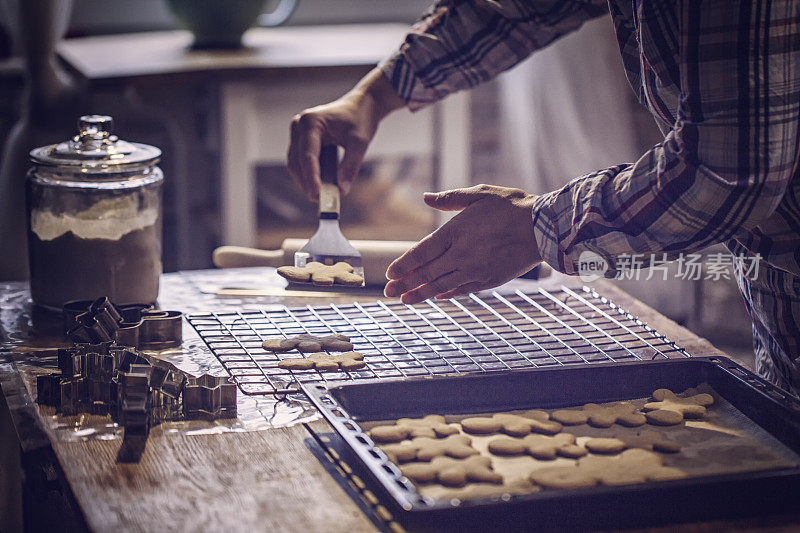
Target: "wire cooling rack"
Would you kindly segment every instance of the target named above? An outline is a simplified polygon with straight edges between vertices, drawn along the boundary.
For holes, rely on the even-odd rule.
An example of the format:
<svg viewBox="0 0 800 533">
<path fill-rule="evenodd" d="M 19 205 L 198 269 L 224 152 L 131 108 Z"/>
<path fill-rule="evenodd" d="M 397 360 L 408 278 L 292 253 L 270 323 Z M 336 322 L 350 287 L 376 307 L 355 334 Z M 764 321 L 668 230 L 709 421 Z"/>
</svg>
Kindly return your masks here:
<svg viewBox="0 0 800 533">
<path fill-rule="evenodd" d="M 395 302 L 360 303 L 248 311 L 192 314 L 187 319 L 246 395 L 281 394 L 298 390 L 298 382 L 351 380 L 439 375 L 577 364 L 688 357 L 684 350 L 592 289 L 575 290 L 562 286 L 558 291 L 537 290 L 532 292 L 483 293 L 442 301 L 429 300 L 413 306 Z M 261 343 L 268 338 L 291 337 L 300 334 L 329 335 L 334 333 L 349 336 L 355 350 L 365 354 L 366 367 L 357 371 L 321 372 L 310 370 L 293 371 L 278 368 L 279 360 L 304 356 L 296 351 L 278 354 L 265 350 Z"/>
</svg>

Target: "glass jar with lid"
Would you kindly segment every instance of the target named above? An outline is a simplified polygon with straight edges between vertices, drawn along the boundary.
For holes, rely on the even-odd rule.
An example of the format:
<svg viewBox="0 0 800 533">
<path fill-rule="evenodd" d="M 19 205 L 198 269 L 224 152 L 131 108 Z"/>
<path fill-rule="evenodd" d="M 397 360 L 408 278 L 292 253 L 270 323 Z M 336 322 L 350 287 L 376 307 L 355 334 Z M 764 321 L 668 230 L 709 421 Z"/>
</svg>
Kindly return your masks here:
<svg viewBox="0 0 800 533">
<path fill-rule="evenodd" d="M 157 300 L 161 270 L 161 191 L 164 175 L 157 165 L 162 151 L 153 146 L 123 141 L 112 134 L 113 120 L 109 116 L 92 115 L 80 117 L 78 134 L 68 141 L 34 149 L 30 154 L 33 165 L 27 174 L 26 187 L 31 294 L 35 304 L 57 310 L 66 302 L 107 296 L 116 304 L 153 303 Z"/>
</svg>

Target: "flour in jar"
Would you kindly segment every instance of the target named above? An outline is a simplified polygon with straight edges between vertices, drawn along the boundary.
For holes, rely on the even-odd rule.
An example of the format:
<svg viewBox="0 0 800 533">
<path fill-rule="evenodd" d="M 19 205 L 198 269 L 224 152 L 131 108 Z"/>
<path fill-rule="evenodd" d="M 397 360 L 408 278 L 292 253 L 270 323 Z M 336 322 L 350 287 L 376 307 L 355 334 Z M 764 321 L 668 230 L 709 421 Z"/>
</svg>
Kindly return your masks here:
<svg viewBox="0 0 800 533">
<path fill-rule="evenodd" d="M 87 209 L 73 214 L 65 214 L 55 215 L 50 210 L 34 209 L 31 214 L 31 230 L 41 241 L 50 241 L 70 232 L 77 238 L 86 239 L 102 239 L 115 241 L 120 239 L 127 234 L 154 225 L 159 217 L 158 209 L 154 206 L 139 210 L 138 202 L 136 197 L 130 195 L 117 198 L 102 199 Z"/>
<path fill-rule="evenodd" d="M 160 274 L 162 270 L 161 255 L 161 223 L 158 203 L 140 193 L 98 200 L 82 211 L 54 214 L 54 210 L 32 208 L 29 234 L 30 284 L 32 298 L 38 305 L 58 310 L 66 302 L 74 300 L 92 300 L 105 295 L 117 304 L 152 303 L 157 299 Z"/>
</svg>

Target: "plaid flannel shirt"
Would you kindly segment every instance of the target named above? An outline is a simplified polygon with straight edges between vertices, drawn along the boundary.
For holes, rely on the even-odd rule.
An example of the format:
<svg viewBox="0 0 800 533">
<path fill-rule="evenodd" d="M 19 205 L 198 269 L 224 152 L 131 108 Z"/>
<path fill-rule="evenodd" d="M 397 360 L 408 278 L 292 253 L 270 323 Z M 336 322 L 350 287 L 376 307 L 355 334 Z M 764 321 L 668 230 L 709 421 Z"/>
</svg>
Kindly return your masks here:
<svg viewBox="0 0 800 533">
<path fill-rule="evenodd" d="M 397 52 L 380 67 L 413 111 L 456 91 L 472 87 L 491 78 L 590 19 L 611 12 L 627 76 L 641 103 L 651 111 L 666 137 L 634 162 L 617 165 L 573 180 L 560 189 L 538 197 L 532 214 L 536 241 L 543 259 L 556 269 L 567 274 L 578 274 L 581 253 L 594 252 L 608 263 L 607 277 L 614 277 L 631 254 L 665 254 L 672 259 L 679 253 L 696 251 L 715 243 L 725 243 L 735 256 L 761 257 L 757 279 L 748 279 L 740 266 L 734 269 L 752 319 L 757 370 L 774 383 L 797 394 L 800 387 L 800 201 L 799 156 L 800 128 L 800 2 L 759 0 L 578 0 L 440 0 L 414 25 Z"/>
</svg>

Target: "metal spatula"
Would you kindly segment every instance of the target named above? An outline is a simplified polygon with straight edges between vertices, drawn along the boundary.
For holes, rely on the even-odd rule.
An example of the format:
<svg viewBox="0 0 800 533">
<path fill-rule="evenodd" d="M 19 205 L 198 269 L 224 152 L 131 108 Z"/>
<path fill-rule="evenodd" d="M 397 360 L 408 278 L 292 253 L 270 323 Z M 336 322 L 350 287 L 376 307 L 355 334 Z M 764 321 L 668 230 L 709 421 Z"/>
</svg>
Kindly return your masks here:
<svg viewBox="0 0 800 533">
<path fill-rule="evenodd" d="M 295 266 L 302 267 L 307 263 L 314 261 L 328 265 L 343 261 L 351 265 L 355 273 L 363 277 L 364 273 L 361 254 L 350 243 L 341 232 L 339 225 L 340 201 L 340 193 L 337 183 L 338 154 L 336 145 L 322 146 L 319 159 L 322 183 L 319 198 L 319 225 L 318 229 L 305 246 L 296 252 L 294 258 Z"/>
</svg>

